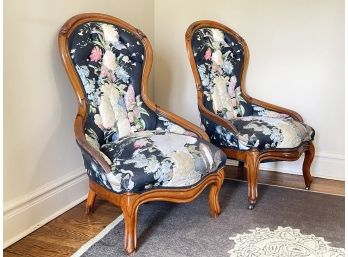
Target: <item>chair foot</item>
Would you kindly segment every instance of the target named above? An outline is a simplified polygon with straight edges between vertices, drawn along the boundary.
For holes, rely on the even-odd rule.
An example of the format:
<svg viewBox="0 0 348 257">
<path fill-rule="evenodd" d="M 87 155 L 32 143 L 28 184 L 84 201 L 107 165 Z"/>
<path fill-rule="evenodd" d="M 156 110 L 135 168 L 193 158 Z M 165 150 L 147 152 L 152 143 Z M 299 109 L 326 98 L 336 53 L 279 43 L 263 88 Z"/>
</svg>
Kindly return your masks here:
<svg viewBox="0 0 348 257">
<path fill-rule="evenodd" d="M 91 214 L 93 212 L 94 204 L 96 196 L 96 193 L 90 189 L 88 195 L 86 202 L 86 214 Z"/>
<path fill-rule="evenodd" d="M 249 204 L 248 208 L 249 210 L 253 210 L 255 206 L 255 204 Z"/>
<path fill-rule="evenodd" d="M 257 200 L 258 199 L 250 199 L 249 197 L 248 201 L 249 203 L 248 208 L 249 210 L 253 210 L 256 204 Z"/>
<path fill-rule="evenodd" d="M 306 190 L 310 190 L 310 186 L 306 186 L 305 188 Z"/>
</svg>

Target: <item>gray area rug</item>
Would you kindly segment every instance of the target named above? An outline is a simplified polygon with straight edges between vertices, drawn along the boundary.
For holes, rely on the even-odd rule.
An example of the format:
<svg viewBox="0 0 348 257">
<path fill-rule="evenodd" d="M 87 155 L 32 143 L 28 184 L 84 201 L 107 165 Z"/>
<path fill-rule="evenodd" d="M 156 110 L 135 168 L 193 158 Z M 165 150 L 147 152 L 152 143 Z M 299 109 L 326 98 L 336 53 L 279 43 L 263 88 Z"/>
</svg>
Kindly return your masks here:
<svg viewBox="0 0 348 257">
<path fill-rule="evenodd" d="M 161 202 L 153 202 L 140 207 L 138 218 L 138 250 L 133 256 L 169 257 L 174 256 L 180 257 L 195 256 L 219 257 L 242 256 L 344 256 L 343 249 L 327 249 L 333 247 L 344 248 L 344 197 L 272 186 L 259 185 L 259 200 L 253 211 L 247 210 L 247 186 L 245 182 L 231 181 L 225 181 L 220 196 L 222 214 L 216 219 L 211 218 L 209 214 L 208 197 L 208 189 L 194 202 L 183 204 L 176 204 Z M 103 237 L 86 250 L 81 249 L 73 256 L 104 256 L 127 256 L 123 250 L 124 222 L 119 218 L 120 222 Z M 291 250 L 299 253 L 294 255 L 287 255 Z M 308 255 L 308 249 L 314 249 L 312 255 Z M 272 242 L 268 239 L 270 235 L 275 238 Z M 269 245 L 264 245 L 265 236 Z M 284 239 L 292 242 L 284 243 Z M 298 242 L 302 243 L 306 246 L 300 246 Z M 248 255 L 252 252 L 256 255 Z"/>
</svg>

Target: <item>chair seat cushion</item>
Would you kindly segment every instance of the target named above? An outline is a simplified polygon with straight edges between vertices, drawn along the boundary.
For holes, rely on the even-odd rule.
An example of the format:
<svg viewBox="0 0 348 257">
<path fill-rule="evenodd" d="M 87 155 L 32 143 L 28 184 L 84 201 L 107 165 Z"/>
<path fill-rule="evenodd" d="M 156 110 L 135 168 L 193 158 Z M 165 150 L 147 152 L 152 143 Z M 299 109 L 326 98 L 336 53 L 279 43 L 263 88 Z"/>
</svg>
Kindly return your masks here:
<svg viewBox="0 0 348 257">
<path fill-rule="evenodd" d="M 107 185 L 111 185 L 113 191 L 118 193 L 127 192 L 139 192 L 156 187 L 189 187 L 199 182 L 204 176 L 216 171 L 225 164 L 226 160 L 225 154 L 212 144 L 201 139 L 188 135 L 184 135 L 160 131 L 141 131 L 122 138 L 115 142 L 102 145 L 100 150 L 112 161 L 112 172 L 106 174 Z"/>
<path fill-rule="evenodd" d="M 293 148 L 297 147 L 302 143 L 308 141 L 313 140 L 315 133 L 314 129 L 307 125 L 289 118 L 284 119 L 261 116 L 244 116 L 246 117 L 241 117 L 231 120 L 232 124 L 235 126 L 239 133 L 238 138 L 239 148 L 242 150 L 246 150 L 252 148 L 256 148 L 260 150 L 271 148 Z"/>
</svg>

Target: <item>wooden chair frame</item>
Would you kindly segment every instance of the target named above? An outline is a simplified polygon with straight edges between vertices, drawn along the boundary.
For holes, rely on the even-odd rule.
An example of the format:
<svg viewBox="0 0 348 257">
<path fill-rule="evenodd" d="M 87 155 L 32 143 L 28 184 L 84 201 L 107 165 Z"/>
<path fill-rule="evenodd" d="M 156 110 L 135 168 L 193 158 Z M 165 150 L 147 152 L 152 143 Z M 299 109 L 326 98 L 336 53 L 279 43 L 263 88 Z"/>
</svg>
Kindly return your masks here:
<svg viewBox="0 0 348 257">
<path fill-rule="evenodd" d="M 58 39 L 59 49 L 64 66 L 78 100 L 78 112 L 75 120 L 74 127 L 75 136 L 78 144 L 97 163 L 101 166 L 106 173 L 111 172 L 111 167 L 103 158 L 100 153 L 91 146 L 86 140 L 84 130 L 84 124 L 87 117 L 87 103 L 78 74 L 76 72 L 69 53 L 68 45 L 69 39 L 73 31 L 79 26 L 84 23 L 91 22 L 103 22 L 115 25 L 126 29 L 132 33 L 143 43 L 145 50 L 145 57 L 141 85 L 141 95 L 145 104 L 152 110 L 158 114 L 178 124 L 186 129 L 195 133 L 202 138 L 209 141 L 208 135 L 201 129 L 197 126 L 170 112 L 163 109 L 152 101 L 148 95 L 148 81 L 153 59 L 153 52 L 149 41 L 143 33 L 129 24 L 121 20 L 111 16 L 95 13 L 85 13 L 73 17 L 64 24 L 59 33 Z M 86 211 L 88 214 L 92 212 L 95 199 L 97 195 L 115 205 L 120 207 L 124 215 L 125 229 L 124 248 L 128 254 L 134 252 L 137 246 L 137 238 L 136 233 L 138 208 L 141 204 L 152 201 L 166 201 L 178 203 L 183 203 L 192 201 L 209 185 L 211 185 L 209 196 L 210 213 L 212 217 L 216 217 L 220 213 L 220 209 L 218 196 L 224 179 L 224 171 L 222 167 L 218 171 L 208 175 L 201 181 L 192 187 L 179 189 L 168 188 L 148 190 L 142 193 L 127 193 L 117 194 L 106 189 L 90 179 L 89 182 L 89 192 L 86 203 Z"/>
<path fill-rule="evenodd" d="M 239 171 L 241 172 L 245 164 L 247 171 L 249 208 L 253 209 L 258 197 L 257 186 L 259 167 L 260 162 L 273 161 L 293 161 L 298 160 L 303 153 L 305 153 L 304 163 L 302 168 L 306 189 L 309 189 L 313 179 L 310 173 L 310 169 L 315 153 L 315 148 L 312 141 L 306 142 L 295 148 L 283 149 L 267 149 L 260 151 L 256 149 L 244 150 L 237 150 L 225 147 L 220 147 L 226 154 L 230 158 L 239 161 Z M 196 84 L 198 105 L 200 112 L 209 119 L 237 135 L 238 133 L 237 129 L 229 122 L 206 108 L 203 103 L 203 96 L 202 83 L 196 65 L 192 49 L 192 37 L 194 32 L 198 29 L 206 27 L 215 28 L 219 29 L 235 37 L 242 46 L 244 51 L 244 61 L 241 72 L 241 91 L 243 98 L 250 103 L 258 105 L 275 112 L 287 114 L 296 121 L 303 122 L 303 119 L 297 112 L 252 98 L 246 93 L 245 84 L 245 80 L 249 57 L 249 52 L 248 47 L 243 38 L 230 28 L 217 22 L 208 20 L 202 20 L 193 23 L 188 28 L 185 35 L 186 45 L 188 56 Z"/>
</svg>

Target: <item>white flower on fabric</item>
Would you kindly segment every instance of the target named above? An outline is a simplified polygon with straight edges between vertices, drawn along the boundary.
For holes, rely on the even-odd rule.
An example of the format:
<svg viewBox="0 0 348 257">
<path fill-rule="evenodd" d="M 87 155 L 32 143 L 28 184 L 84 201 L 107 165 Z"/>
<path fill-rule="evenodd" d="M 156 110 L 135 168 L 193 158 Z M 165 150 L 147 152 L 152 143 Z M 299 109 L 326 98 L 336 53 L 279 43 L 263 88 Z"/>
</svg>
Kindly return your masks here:
<svg viewBox="0 0 348 257">
<path fill-rule="evenodd" d="M 104 96 L 107 96 L 110 100 L 111 103 L 114 104 L 118 102 L 120 96 L 119 92 L 115 87 L 113 84 L 105 83 L 107 84 L 102 85 L 101 90 L 102 91 Z"/>
<path fill-rule="evenodd" d="M 101 27 L 102 27 L 105 41 L 110 42 L 118 42 L 119 38 L 119 35 L 117 31 L 113 25 L 107 24 L 102 24 Z"/>
<path fill-rule="evenodd" d="M 129 120 L 127 119 L 129 118 L 124 118 L 120 119 L 117 123 L 117 126 L 119 134 L 119 136 L 120 138 L 128 135 L 132 133 L 132 131 Z"/>
<path fill-rule="evenodd" d="M 101 97 L 101 103 L 99 107 L 100 114 L 102 119 L 103 125 L 106 128 L 111 128 L 114 124 L 116 120 L 114 109 L 116 108 L 114 107 L 115 103 L 117 103 L 119 96 L 118 90 L 114 88 L 113 85 L 109 84 L 105 84 L 101 86 L 101 91 L 103 94 Z"/>
<path fill-rule="evenodd" d="M 99 110 L 102 122 L 103 127 L 107 129 L 112 128 L 117 121 L 117 126 L 121 137 L 130 134 L 130 126 L 125 108 L 124 108 L 118 104 L 120 96 L 119 92 L 114 85 L 110 84 L 105 84 L 100 88 L 103 94 L 101 97 L 101 103 L 99 107 Z M 101 122 L 98 119 L 95 124 L 99 124 L 97 122 Z M 94 117 L 97 118 L 99 119 L 99 117 Z"/>
<path fill-rule="evenodd" d="M 291 122 L 286 122 L 282 120 L 278 119 L 273 119 L 279 123 L 275 126 L 280 130 L 282 135 L 282 139 L 281 143 L 277 145 L 277 148 L 292 148 L 296 147 L 300 145 L 302 141 L 301 133 L 297 133 L 298 130 L 295 124 Z"/>
<path fill-rule="evenodd" d="M 99 128 L 103 128 L 103 124 L 102 119 L 100 115 L 101 114 L 95 114 L 94 117 L 94 122 Z"/>
<path fill-rule="evenodd" d="M 213 108 L 215 112 L 219 111 L 226 110 L 226 119 L 230 119 L 234 117 L 234 113 L 232 101 L 227 90 L 227 85 L 229 78 L 227 77 L 217 76 L 219 77 L 215 77 L 213 81 L 215 85 L 214 87 L 214 91 L 212 95 L 213 104 Z"/>
<path fill-rule="evenodd" d="M 224 42 L 224 34 L 221 30 L 217 29 L 211 29 L 213 38 L 213 41 L 220 42 Z"/>
<path fill-rule="evenodd" d="M 106 176 L 108 181 L 111 185 L 112 189 L 117 192 L 120 192 L 121 190 L 121 185 L 122 173 L 119 173 L 115 175 L 111 172 L 109 173 L 107 173 Z"/>
<path fill-rule="evenodd" d="M 175 124 L 171 124 L 169 130 L 169 132 L 179 134 L 184 134 L 186 130 L 180 126 Z"/>
<path fill-rule="evenodd" d="M 104 53 L 103 60 L 102 64 L 110 70 L 115 71 L 117 67 L 115 55 L 112 51 L 108 50 Z"/>
<path fill-rule="evenodd" d="M 218 90 L 215 88 L 214 87 L 214 91 L 211 96 L 212 96 L 213 108 L 215 113 L 217 113 L 217 112 L 222 110 L 223 109 L 223 105 L 220 98 Z"/>
<path fill-rule="evenodd" d="M 160 150 L 164 155 L 169 156 L 174 152 L 177 151 L 187 151 L 186 147 L 185 149 L 185 144 L 193 144 L 197 142 L 197 139 L 193 137 L 189 136 L 176 134 L 167 133 L 163 135 L 155 135 L 150 139 L 154 142 L 154 146 Z"/>
<path fill-rule="evenodd" d="M 102 121 L 103 127 L 107 129 L 111 128 L 114 126 L 116 119 L 115 121 L 115 117 L 113 109 L 108 96 L 102 95 L 100 101 L 99 110 Z"/>
<path fill-rule="evenodd" d="M 127 63 L 131 62 L 128 56 L 123 56 L 122 59 L 123 62 Z"/>
<path fill-rule="evenodd" d="M 216 50 L 212 55 L 212 59 L 217 65 L 221 66 L 223 62 L 222 53 L 220 50 Z"/>
<path fill-rule="evenodd" d="M 174 163 L 173 171 L 173 175 L 171 179 L 166 183 L 162 184 L 165 186 L 175 186 L 173 187 L 186 186 L 191 185 L 197 182 L 201 177 L 200 173 L 196 172 L 194 164 L 194 160 L 190 154 L 186 152 L 182 151 L 176 151 L 170 156 Z"/>
</svg>

